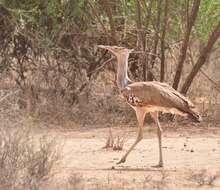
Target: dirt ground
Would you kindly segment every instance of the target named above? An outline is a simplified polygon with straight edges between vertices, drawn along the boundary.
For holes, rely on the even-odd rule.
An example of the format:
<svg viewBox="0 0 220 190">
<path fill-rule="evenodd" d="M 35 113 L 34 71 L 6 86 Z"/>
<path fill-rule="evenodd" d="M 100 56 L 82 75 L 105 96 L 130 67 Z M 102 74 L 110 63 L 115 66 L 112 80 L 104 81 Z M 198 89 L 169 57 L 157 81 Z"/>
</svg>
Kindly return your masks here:
<svg viewBox="0 0 220 190">
<path fill-rule="evenodd" d="M 50 184 L 57 184 L 52 186 L 48 189 L 117 189 L 155 189 L 159 190 L 166 189 L 172 190 L 181 189 L 200 189 L 204 190 L 213 189 L 220 190 L 220 129 L 217 125 L 209 124 L 196 125 L 192 124 L 177 126 L 173 124 L 163 124 L 163 144 L 164 168 L 155 168 L 151 166 L 158 164 L 158 143 L 156 133 L 155 124 L 146 125 L 144 133 L 144 138 L 136 147 L 128 157 L 126 163 L 117 166 L 116 163 L 130 146 L 135 139 L 137 127 L 116 126 L 112 128 L 113 134 L 115 136 L 125 137 L 125 143 L 122 151 L 115 151 L 111 149 L 102 149 L 105 144 L 109 129 L 101 126 L 68 127 L 45 130 L 41 128 L 40 133 L 46 133 L 63 143 L 62 156 L 61 160 L 54 170 L 54 181 Z"/>
</svg>

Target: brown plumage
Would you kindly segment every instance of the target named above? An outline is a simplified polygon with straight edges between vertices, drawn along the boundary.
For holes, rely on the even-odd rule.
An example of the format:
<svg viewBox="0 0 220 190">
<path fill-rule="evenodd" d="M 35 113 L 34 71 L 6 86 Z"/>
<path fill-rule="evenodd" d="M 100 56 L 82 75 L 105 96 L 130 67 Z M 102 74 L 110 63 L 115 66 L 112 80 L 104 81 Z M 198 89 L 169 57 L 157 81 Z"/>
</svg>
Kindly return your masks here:
<svg viewBox="0 0 220 190">
<path fill-rule="evenodd" d="M 158 117 L 158 112 L 167 112 L 182 115 L 188 115 L 196 121 L 201 121 L 201 117 L 199 115 L 195 110 L 195 106 L 191 102 L 189 99 L 182 95 L 177 91 L 170 86 L 168 84 L 154 81 L 150 82 L 132 82 L 129 78 L 127 74 L 128 60 L 129 54 L 133 51 L 126 48 L 114 46 L 105 46 L 101 45 L 98 47 L 108 50 L 112 53 L 117 57 L 117 85 L 121 93 L 125 98 L 127 102 L 135 111 L 139 126 L 138 131 L 137 137 L 135 141 L 118 163 L 119 164 L 125 162 L 128 155 L 138 143 L 142 140 L 143 136 L 143 132 L 144 120 L 146 113 L 150 113 L 157 126 L 157 131 L 159 146 L 159 160 L 158 167 L 163 167 L 162 144 L 162 129 Z"/>
<path fill-rule="evenodd" d="M 195 110 L 195 106 L 194 105 L 189 99 L 182 95 L 177 91 L 170 86 L 168 84 L 154 81 L 150 82 L 135 82 L 131 84 L 126 86 L 125 88 L 121 90 L 122 95 L 126 98 L 127 102 L 132 106 L 137 107 L 145 107 L 148 113 L 149 112 L 158 111 L 176 114 L 183 115 L 188 115 L 196 121 L 201 121 L 201 117 L 199 115 Z"/>
</svg>

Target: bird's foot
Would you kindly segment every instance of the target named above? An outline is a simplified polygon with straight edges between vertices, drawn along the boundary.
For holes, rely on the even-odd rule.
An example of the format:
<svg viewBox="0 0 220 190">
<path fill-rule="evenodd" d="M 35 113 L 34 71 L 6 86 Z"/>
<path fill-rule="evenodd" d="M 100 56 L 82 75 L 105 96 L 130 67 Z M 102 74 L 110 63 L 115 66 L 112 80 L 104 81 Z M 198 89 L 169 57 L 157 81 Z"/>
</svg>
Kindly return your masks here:
<svg viewBox="0 0 220 190">
<path fill-rule="evenodd" d="M 163 167 L 163 163 L 161 162 L 160 161 L 157 165 L 151 166 L 155 168 L 159 168 Z"/>
<path fill-rule="evenodd" d="M 126 160 L 125 156 L 124 158 L 123 156 L 120 161 L 115 164 L 120 164 L 125 162 Z"/>
</svg>

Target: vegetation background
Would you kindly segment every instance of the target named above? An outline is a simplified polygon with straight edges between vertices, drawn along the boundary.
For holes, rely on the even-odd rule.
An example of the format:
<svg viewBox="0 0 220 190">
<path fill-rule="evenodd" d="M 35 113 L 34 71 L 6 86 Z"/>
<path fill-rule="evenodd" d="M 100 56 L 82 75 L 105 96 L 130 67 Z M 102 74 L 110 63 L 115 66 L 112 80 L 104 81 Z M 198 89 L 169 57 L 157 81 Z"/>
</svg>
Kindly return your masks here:
<svg viewBox="0 0 220 190">
<path fill-rule="evenodd" d="M 220 0 L 83 0 L 0 0 L 0 138 L 0 189 L 39 189 L 39 184 L 44 184 L 53 166 L 58 160 L 57 151 L 54 151 L 53 141 L 47 140 L 41 140 L 37 143 L 35 137 L 30 136 L 29 131 L 21 127 L 37 124 L 35 122 L 43 123 L 43 126 L 64 126 L 70 122 L 83 126 L 92 124 L 105 125 L 128 124 L 135 121 L 134 114 L 120 97 L 115 82 L 115 58 L 105 51 L 98 49 L 96 45 L 116 45 L 134 49 L 129 58 L 129 74 L 133 81 L 149 81 L 154 80 L 168 83 L 182 93 L 188 96 L 197 106 L 204 120 L 219 127 L 220 119 Z M 7 131 L 10 125 L 12 130 L 20 128 L 24 131 L 23 133 Z M 36 152 L 33 148 L 36 144 L 40 145 Z M 73 185 L 78 180 L 73 176 Z"/>
<path fill-rule="evenodd" d="M 129 74 L 133 80 L 154 80 L 166 82 L 184 94 L 188 94 L 199 106 L 203 116 L 213 116 L 207 118 L 218 120 L 220 96 L 220 79 L 219 52 L 220 42 L 219 38 L 220 32 L 220 0 L 156 0 L 152 1 L 142 0 L 124 0 L 116 1 L 98 0 L 49 0 L 45 1 L 21 0 L 0 0 L 0 73 L 2 89 L 19 89 L 19 99 L 17 103 L 20 108 L 25 108 L 28 113 L 36 117 L 56 114 L 56 118 L 68 117 L 77 119 L 81 114 L 80 121 L 93 118 L 97 111 L 103 114 L 103 109 L 107 112 L 121 112 L 125 109 L 117 98 L 117 90 L 114 84 L 114 75 L 115 65 L 106 62 L 114 63 L 116 59 L 110 58 L 108 53 L 97 49 L 97 44 L 105 44 L 123 46 L 135 49 L 129 59 Z M 108 98 L 113 103 L 108 104 Z M 62 106 L 63 111 L 59 111 Z"/>
</svg>

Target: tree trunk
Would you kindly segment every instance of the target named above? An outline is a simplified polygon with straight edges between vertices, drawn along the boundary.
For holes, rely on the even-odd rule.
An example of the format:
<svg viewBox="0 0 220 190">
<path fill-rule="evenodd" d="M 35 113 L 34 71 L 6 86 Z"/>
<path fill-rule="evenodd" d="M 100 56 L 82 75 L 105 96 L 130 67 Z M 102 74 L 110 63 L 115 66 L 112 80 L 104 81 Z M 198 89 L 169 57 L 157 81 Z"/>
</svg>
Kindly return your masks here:
<svg viewBox="0 0 220 190">
<path fill-rule="evenodd" d="M 162 0 L 158 0 L 157 11 L 157 17 L 155 29 L 154 44 L 151 58 L 151 62 L 150 63 L 151 69 L 153 69 L 157 55 L 157 50 L 159 39 L 160 26 L 161 14 L 161 10 Z M 149 81 L 153 80 L 153 76 L 152 72 L 148 74 L 148 79 Z"/>
<path fill-rule="evenodd" d="M 174 76 L 173 88 L 177 90 L 180 80 L 183 68 L 183 66 L 186 56 L 186 54 L 188 46 L 190 35 L 196 19 L 200 4 L 201 0 L 194 0 L 192 10 L 189 19 L 187 21 L 186 31 L 185 32 L 182 46 L 180 52 L 180 54 L 176 71 L 175 78 Z"/>
<path fill-rule="evenodd" d="M 161 39 L 161 64 L 160 77 L 160 81 L 163 82 L 165 78 L 165 40 L 167 27 L 168 15 L 168 8 L 169 0 L 165 0 L 164 11 L 163 27 Z"/>
<path fill-rule="evenodd" d="M 206 45 L 201 52 L 200 56 L 197 61 L 191 72 L 186 79 L 186 80 L 183 85 L 181 91 L 181 93 L 186 94 L 195 77 L 200 69 L 204 64 L 206 62 L 207 58 L 209 55 L 211 51 L 213 46 L 219 37 L 220 35 L 220 20 L 219 22 L 210 36 Z"/>
<path fill-rule="evenodd" d="M 137 32 L 137 44 L 138 48 L 141 52 L 141 54 L 139 56 L 139 61 L 138 59 L 139 64 L 137 65 L 142 65 L 143 76 L 143 80 L 146 81 L 146 71 L 145 54 L 145 33 L 142 28 L 142 21 L 141 10 L 141 6 L 139 0 L 136 0 L 136 16 Z"/>
<path fill-rule="evenodd" d="M 153 75 L 151 71 L 151 67 L 149 65 L 149 56 L 150 58 L 149 52 L 151 51 L 150 48 L 150 44 L 149 42 L 150 40 L 148 36 L 145 40 L 146 40 L 145 45 L 145 53 L 146 51 L 145 58 L 145 64 L 146 68 L 145 75 L 145 77 L 147 73 L 147 80 L 153 80 Z M 147 1 L 142 1 L 143 5 L 145 8 L 145 12 L 147 13 L 145 17 L 145 26 L 147 30 L 147 34 L 149 34 L 148 30 L 150 22 L 150 21 L 152 14 L 153 1 L 149 1 L 147 4 Z"/>
</svg>

